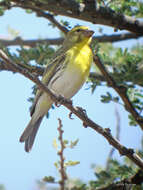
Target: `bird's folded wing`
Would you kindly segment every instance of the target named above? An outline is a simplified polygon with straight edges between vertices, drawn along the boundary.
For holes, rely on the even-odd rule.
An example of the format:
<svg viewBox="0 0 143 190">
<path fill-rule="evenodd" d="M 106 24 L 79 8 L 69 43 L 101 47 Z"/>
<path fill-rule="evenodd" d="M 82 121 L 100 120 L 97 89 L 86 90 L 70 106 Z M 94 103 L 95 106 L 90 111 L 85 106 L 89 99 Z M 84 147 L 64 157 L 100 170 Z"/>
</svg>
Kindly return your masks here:
<svg viewBox="0 0 143 190">
<path fill-rule="evenodd" d="M 66 60 L 66 55 L 65 57 L 66 51 L 63 51 L 63 49 L 59 49 L 51 60 L 47 67 L 46 66 L 42 79 L 42 81 L 47 87 L 49 83 L 52 78 L 58 70 L 62 67 L 64 67 Z M 35 110 L 36 105 L 39 99 L 43 92 L 41 91 L 43 90 L 38 89 L 35 97 L 31 108 L 30 115 L 32 116 Z"/>
</svg>

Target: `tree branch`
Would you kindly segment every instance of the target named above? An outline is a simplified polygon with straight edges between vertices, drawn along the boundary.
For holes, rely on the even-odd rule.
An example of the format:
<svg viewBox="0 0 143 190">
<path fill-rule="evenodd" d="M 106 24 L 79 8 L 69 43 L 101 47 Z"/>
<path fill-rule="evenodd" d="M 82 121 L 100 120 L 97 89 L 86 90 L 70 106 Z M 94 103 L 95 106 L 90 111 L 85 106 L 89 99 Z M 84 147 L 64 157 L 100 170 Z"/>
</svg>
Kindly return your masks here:
<svg viewBox="0 0 143 190">
<path fill-rule="evenodd" d="M 110 129 L 106 128 L 104 129 L 100 126 L 94 122 L 89 118 L 85 112 L 83 108 L 75 107 L 71 104 L 73 103 L 71 102 L 60 96 L 60 97 L 56 95 L 51 91 L 36 77 L 30 73 L 29 73 L 27 69 L 23 69 L 21 66 L 14 63 L 9 59 L 5 53 L 1 50 L 0 52 L 0 56 L 3 61 L 6 62 L 7 66 L 8 67 L 9 67 L 17 72 L 21 73 L 23 75 L 27 78 L 36 83 L 38 87 L 49 95 L 50 95 L 53 101 L 58 102 L 63 105 L 78 117 L 83 123 L 84 127 L 87 126 L 88 126 L 100 134 L 105 137 L 105 138 L 108 142 L 110 144 L 118 150 L 121 155 L 125 155 L 126 156 L 131 160 L 139 167 L 142 169 L 143 169 L 143 160 L 135 153 L 134 153 L 133 149 L 127 148 L 123 145 L 117 140 L 112 136 Z"/>
<path fill-rule="evenodd" d="M 143 172 L 140 168 L 136 173 L 137 174 L 135 174 L 129 178 L 128 179 L 124 179 L 116 183 L 113 183 L 109 185 L 102 187 L 97 188 L 97 190 L 125 190 L 127 187 L 127 189 L 131 188 L 131 190 L 133 186 L 137 185 L 141 185 L 143 182 Z"/>
<path fill-rule="evenodd" d="M 59 134 L 59 137 L 58 138 L 60 142 L 60 152 L 59 150 L 58 154 L 60 157 L 60 167 L 59 172 L 61 176 L 61 180 L 59 182 L 60 186 L 60 190 L 65 190 L 65 183 L 67 179 L 66 169 L 64 163 L 65 160 L 64 155 L 64 151 L 65 147 L 63 137 L 63 132 L 64 132 L 62 128 L 63 127 L 62 122 L 60 118 L 58 118 L 59 124 L 58 130 Z"/>
<path fill-rule="evenodd" d="M 120 85 L 119 87 L 114 80 L 108 73 L 105 68 L 104 64 L 102 64 L 101 60 L 97 54 L 94 57 L 94 62 L 98 67 L 103 75 L 106 79 L 107 82 L 109 86 L 113 88 L 120 96 L 121 97 L 123 102 L 124 102 L 125 107 L 128 112 L 131 113 L 137 123 L 138 123 L 142 130 L 143 130 L 143 119 L 138 113 L 135 109 L 131 102 L 130 101 L 127 95 L 127 91 L 126 87 Z"/>
<path fill-rule="evenodd" d="M 125 40 L 133 39 L 137 39 L 141 37 L 142 37 L 142 35 L 138 35 L 134 33 L 126 33 L 122 34 L 118 34 L 106 35 L 96 36 L 92 39 L 94 40 L 97 40 L 97 42 L 103 42 L 103 43 L 107 42 L 114 43 L 112 42 L 117 42 Z"/>
<path fill-rule="evenodd" d="M 26 69 L 31 73 L 37 76 L 42 76 L 44 72 L 44 68 L 42 67 L 29 65 L 27 64 L 28 65 L 20 64 L 23 69 Z M 2 60 L 0 60 L 0 71 L 10 71 L 15 73 L 16 72 L 14 68 L 13 70 L 13 67 L 8 67 L 6 63 Z"/>
<path fill-rule="evenodd" d="M 62 38 L 46 39 L 38 39 L 28 40 L 24 40 L 20 37 L 18 37 L 12 40 L 0 39 L 0 44 L 2 44 L 4 46 L 24 46 L 35 47 L 37 43 L 38 44 L 43 43 L 47 43 L 47 45 L 60 45 L 62 44 L 64 39 Z"/>
<path fill-rule="evenodd" d="M 127 76 L 125 80 L 124 78 L 124 82 L 132 82 L 132 84 L 141 86 L 142 88 L 143 84 L 141 77 L 140 79 L 136 77 L 132 78 L 130 77 L 128 78 Z M 104 77 L 103 74 L 98 73 L 94 72 L 90 72 L 90 73 L 89 77 L 95 79 L 96 79 L 102 82 L 107 82 L 106 79 L 105 75 Z M 136 74 L 139 76 L 143 75 L 143 69 L 139 69 L 139 72 Z M 111 72 L 112 73 L 108 72 L 110 76 L 114 79 L 115 75 L 115 74 Z M 119 78 L 122 77 L 122 74 L 118 74 L 118 80 L 119 82 Z M 121 80 L 120 82 L 122 82 Z"/>
<path fill-rule="evenodd" d="M 45 12 L 40 10 L 36 8 L 32 8 L 33 11 L 36 12 L 37 16 L 39 17 L 43 17 L 47 19 L 52 23 L 60 30 L 64 33 L 66 34 L 68 31 L 68 29 L 62 25 L 55 19 L 53 15 L 49 13 L 45 13 Z M 22 8 L 24 7 L 20 6 L 18 6 Z"/>
<path fill-rule="evenodd" d="M 141 185 L 143 182 L 143 170 L 139 169 L 136 174 L 131 177 L 128 181 L 132 183 L 132 184 Z"/>
<path fill-rule="evenodd" d="M 63 0 L 59 1 L 53 0 L 48 1 L 45 3 L 43 3 L 35 1 L 29 1 L 13 0 L 14 3 L 15 1 L 15 6 L 21 6 L 25 9 L 30 9 L 34 11 L 35 8 L 40 10 L 43 11 L 48 11 L 53 13 L 53 14 L 66 16 L 90 22 L 96 24 L 100 24 L 113 27 L 117 29 L 124 30 L 122 29 L 127 30 L 131 32 L 143 35 L 143 22 L 131 17 L 124 15 L 120 13 L 117 13 L 113 10 L 107 7 L 97 6 L 91 6 L 91 4 L 86 2 L 86 6 L 73 0 Z"/>
<path fill-rule="evenodd" d="M 28 69 L 29 72 L 37 75 L 38 76 L 42 76 L 44 72 L 44 69 L 46 68 L 42 67 L 36 66 L 28 64 L 27 65 L 21 64 L 22 67 Z M 100 81 L 101 82 L 107 82 L 105 76 L 102 75 L 102 74 L 94 72 L 90 72 L 89 78 L 95 78 L 95 79 Z M 16 72 L 12 70 L 12 68 L 7 67 L 7 66 L 4 62 L 0 60 L 0 71 L 7 71 Z M 131 83 L 136 84 L 140 86 L 143 86 L 142 82 L 138 80 L 135 79 L 137 78 L 132 78 L 128 80 L 126 79 L 125 83 L 126 82 L 133 82 Z M 112 76 L 114 79 L 114 75 L 111 73 L 109 73 L 111 77 Z"/>
<path fill-rule="evenodd" d="M 49 45 L 61 45 L 63 42 L 64 38 L 60 38 L 48 39 L 50 38 L 44 39 L 36 39 L 24 40 L 20 37 L 18 37 L 16 38 L 11 40 L 5 39 L 0 38 L 0 44 L 2 44 L 4 46 L 24 46 L 35 47 L 37 43 L 38 44 L 43 43 L 47 43 Z M 98 42 L 103 43 L 108 42 L 112 42 L 110 43 L 126 40 L 133 39 L 137 39 L 141 37 L 140 35 L 137 35 L 133 33 L 127 33 L 123 34 L 119 34 L 105 35 L 97 36 L 93 37 L 93 39 L 92 41 L 96 40 Z"/>
<path fill-rule="evenodd" d="M 96 189 L 97 190 L 132 190 L 133 184 L 121 183 L 114 183 L 105 187 L 101 187 Z"/>
</svg>

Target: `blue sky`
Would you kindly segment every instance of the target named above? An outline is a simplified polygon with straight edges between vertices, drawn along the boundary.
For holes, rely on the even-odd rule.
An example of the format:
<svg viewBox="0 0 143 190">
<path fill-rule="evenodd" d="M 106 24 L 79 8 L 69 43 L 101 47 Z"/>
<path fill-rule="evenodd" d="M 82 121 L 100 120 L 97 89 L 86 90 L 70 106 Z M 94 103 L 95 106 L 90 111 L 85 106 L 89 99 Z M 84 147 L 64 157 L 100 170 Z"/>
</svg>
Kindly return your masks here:
<svg viewBox="0 0 143 190">
<path fill-rule="evenodd" d="M 86 181 L 95 178 L 91 169 L 91 164 L 93 163 L 97 165 L 104 165 L 109 151 L 111 147 L 103 137 L 91 129 L 82 127 L 82 122 L 77 117 L 73 116 L 75 120 L 70 120 L 68 117 L 69 111 L 62 106 L 50 111 L 50 118 L 43 120 L 32 151 L 28 155 L 24 150 L 23 144 L 19 144 L 19 138 L 30 119 L 29 112 L 29 108 L 30 104 L 27 100 L 31 94 L 31 90 L 33 83 L 19 74 L 13 74 L 9 72 L 0 72 L 0 84 L 1 88 L 0 99 L 0 120 L 1 125 L 0 140 L 0 183 L 4 184 L 7 190 L 13 189 L 18 190 L 35 189 L 35 180 L 41 179 L 45 176 L 51 175 L 58 178 L 59 176 L 53 163 L 58 159 L 56 152 L 52 145 L 53 139 L 58 137 L 57 130 L 58 122 L 57 118 L 61 118 L 64 126 L 64 138 L 71 140 L 79 139 L 79 142 L 75 149 L 71 150 L 66 150 L 65 153 L 67 160 L 73 160 L 80 161 L 80 165 L 68 168 L 68 173 L 70 177 L 77 177 Z M 106 87 L 98 87 L 93 95 L 86 89 L 88 85 L 84 85 L 80 92 L 73 98 L 74 105 L 79 105 L 86 109 L 89 117 L 102 126 L 111 128 L 113 134 L 115 134 L 116 119 L 115 116 L 115 108 L 118 109 L 121 119 L 121 143 L 128 147 L 135 148 L 135 149 L 140 147 L 140 141 L 142 133 L 138 127 L 132 127 L 128 126 L 128 118 L 127 114 L 122 107 L 113 103 L 109 104 L 102 104 L 100 101 L 100 95 L 104 93 L 105 94 L 107 90 L 112 90 Z M 49 27 L 47 20 L 40 18 L 35 18 L 35 14 L 27 14 L 23 11 L 19 9 L 14 9 L 7 12 L 0 20 L 1 31 L 0 32 L 0 37 L 10 37 L 7 31 L 9 26 L 14 29 L 20 32 L 20 35 L 25 39 L 34 39 L 39 37 L 44 38 L 51 38 L 59 36 L 58 31 Z M 81 21 L 71 20 L 71 24 L 82 24 L 87 25 L 96 31 L 98 31 L 98 27 Z M 137 42 L 135 39 L 121 43 L 116 43 L 117 46 L 128 47 Z M 104 33 L 110 34 L 114 30 L 108 27 L 104 27 Z M 120 158 L 118 153 L 116 152 L 114 156 Z"/>
</svg>

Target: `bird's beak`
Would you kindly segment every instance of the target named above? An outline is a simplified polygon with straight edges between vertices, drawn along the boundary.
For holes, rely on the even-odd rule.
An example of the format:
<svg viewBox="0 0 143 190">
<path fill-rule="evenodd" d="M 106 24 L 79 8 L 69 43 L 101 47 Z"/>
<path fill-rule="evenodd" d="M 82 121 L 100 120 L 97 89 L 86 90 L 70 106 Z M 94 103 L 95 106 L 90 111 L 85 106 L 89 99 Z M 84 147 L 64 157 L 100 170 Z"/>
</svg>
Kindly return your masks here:
<svg viewBox="0 0 143 190">
<path fill-rule="evenodd" d="M 86 37 L 92 37 L 92 36 L 94 33 L 94 31 L 90 30 L 84 30 L 83 32 Z"/>
</svg>

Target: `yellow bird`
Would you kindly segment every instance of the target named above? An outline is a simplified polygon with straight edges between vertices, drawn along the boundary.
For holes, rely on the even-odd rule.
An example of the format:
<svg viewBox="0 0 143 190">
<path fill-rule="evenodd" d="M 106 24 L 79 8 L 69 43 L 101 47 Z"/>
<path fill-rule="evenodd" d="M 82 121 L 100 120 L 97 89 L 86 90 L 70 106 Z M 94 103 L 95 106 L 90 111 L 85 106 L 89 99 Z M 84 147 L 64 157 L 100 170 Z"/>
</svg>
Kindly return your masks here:
<svg viewBox="0 0 143 190">
<path fill-rule="evenodd" d="M 77 26 L 70 30 L 67 34 L 64 41 L 62 46 L 54 55 L 50 63 L 45 70 L 43 75 L 42 82 L 51 90 L 57 95 L 61 95 L 68 99 L 72 98 L 79 90 L 82 86 L 88 77 L 92 61 L 93 61 L 93 56 L 91 48 L 89 46 L 94 32 L 87 27 L 83 26 Z M 25 142 L 25 151 L 28 152 L 30 151 L 33 145 L 36 134 L 39 128 L 41 122 L 44 116 L 52 106 L 53 102 L 48 94 L 40 90 L 38 90 L 35 97 L 32 107 L 31 112 L 31 119 L 20 138 L 20 142 Z"/>
</svg>

